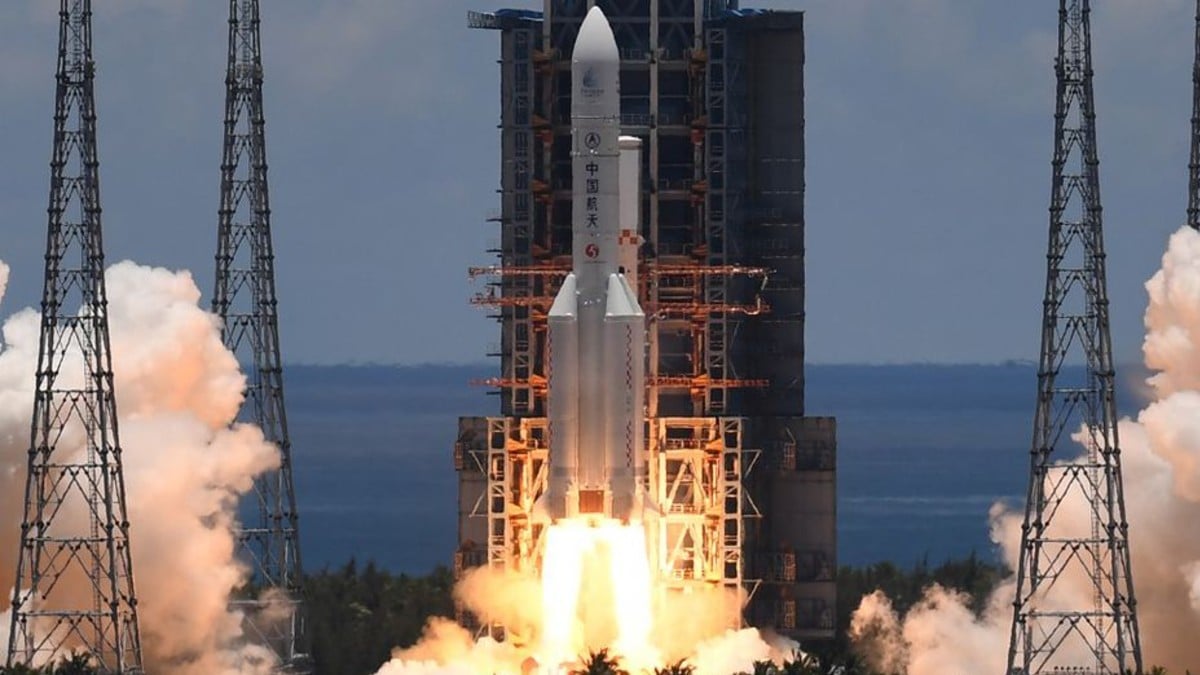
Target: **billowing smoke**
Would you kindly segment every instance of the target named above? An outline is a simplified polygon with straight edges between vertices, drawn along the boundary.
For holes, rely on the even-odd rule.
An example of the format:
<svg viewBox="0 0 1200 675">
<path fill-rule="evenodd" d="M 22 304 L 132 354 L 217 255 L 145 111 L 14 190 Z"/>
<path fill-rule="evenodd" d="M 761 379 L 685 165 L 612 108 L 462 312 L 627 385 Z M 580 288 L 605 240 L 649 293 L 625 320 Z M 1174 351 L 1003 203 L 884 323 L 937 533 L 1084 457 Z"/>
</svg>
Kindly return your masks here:
<svg viewBox="0 0 1200 675">
<path fill-rule="evenodd" d="M 1124 419 L 1119 424 L 1133 570 L 1145 665 L 1156 664 L 1178 673 L 1200 662 L 1200 646 L 1193 637 L 1200 631 L 1200 537 L 1194 536 L 1200 517 L 1200 233 L 1184 227 L 1172 236 L 1160 269 L 1146 285 L 1149 296 L 1144 347 L 1146 366 L 1158 372 L 1149 381 L 1153 399 L 1134 420 Z M 910 675 L 946 675 L 1003 670 L 1016 583 L 1011 578 L 995 590 L 981 616 L 972 615 L 965 598 L 937 587 L 926 590 L 925 598 L 901 619 L 881 593 L 865 597 L 854 616 L 851 633 L 860 651 L 883 672 L 906 672 Z M 998 505 L 992 512 L 992 539 L 999 545 L 1007 564 L 1016 567 L 1023 515 Z M 1090 514 L 1080 504 L 1067 504 L 1056 514 L 1073 528 L 1090 528 Z M 1087 584 L 1059 586 L 1060 593 L 1075 594 L 1073 605 L 1088 607 L 1092 601 Z M 1014 448 L 1014 462 L 1022 454 Z"/>
<path fill-rule="evenodd" d="M 221 344 L 217 318 L 199 308 L 200 293 L 189 274 L 121 262 L 106 272 L 115 383 L 131 530 L 131 540 L 146 670 L 179 675 L 214 675 L 268 673 L 271 665 L 270 653 L 242 641 L 242 616 L 227 609 L 231 592 L 244 583 L 247 571 L 237 560 L 232 528 L 238 497 L 252 488 L 253 477 L 278 465 L 278 452 L 254 426 L 229 425 L 238 412 L 245 380 L 233 355 Z M 0 577 L 7 584 L 15 575 L 39 337 L 39 313 L 29 309 L 15 313 L 4 323 L 0 351 Z M 0 262 L 0 293 L 7 277 L 7 268 Z M 1 632 L 9 628 L 6 611 Z M 7 611 L 8 591 L 1 601 Z"/>
<path fill-rule="evenodd" d="M 542 634 L 541 581 L 534 575 L 492 570 L 485 567 L 470 571 L 455 588 L 456 600 L 481 618 L 503 625 L 512 640 L 501 643 L 486 637 L 478 640 L 462 627 L 444 618 L 431 619 L 419 643 L 412 647 L 394 650 L 393 658 L 375 675 L 461 675 L 480 673 L 558 675 L 562 670 L 537 662 Z M 792 658 L 800 646 L 779 636 L 767 636 L 754 629 L 728 630 L 729 619 L 738 616 L 741 598 L 716 590 L 666 596 L 655 606 L 652 644 L 656 663 L 639 663 L 644 666 L 669 664 L 683 659 L 695 666 L 697 675 L 729 675 L 736 672 L 752 672 L 754 661 L 773 660 L 777 662 Z M 590 622 L 595 613 L 585 610 L 580 613 Z M 591 645 L 591 650 L 605 645 Z"/>
</svg>

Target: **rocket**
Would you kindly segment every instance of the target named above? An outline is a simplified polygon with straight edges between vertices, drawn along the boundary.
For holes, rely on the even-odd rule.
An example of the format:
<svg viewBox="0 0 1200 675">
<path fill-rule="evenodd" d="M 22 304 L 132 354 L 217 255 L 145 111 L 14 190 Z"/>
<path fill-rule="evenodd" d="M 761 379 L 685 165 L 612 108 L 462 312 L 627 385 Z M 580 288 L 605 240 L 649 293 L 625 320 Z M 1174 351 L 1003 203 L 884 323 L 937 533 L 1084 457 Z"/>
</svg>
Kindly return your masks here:
<svg viewBox="0 0 1200 675">
<path fill-rule="evenodd" d="M 548 484 L 534 511 L 553 522 L 565 518 L 613 519 L 626 522 L 642 520 L 646 506 L 647 472 L 643 445 L 644 423 L 645 318 L 636 294 L 640 201 L 640 139 L 620 136 L 619 51 L 605 14 L 594 6 L 582 24 L 574 47 L 572 66 L 572 166 L 573 178 L 572 269 L 560 288 L 548 316 L 549 387 L 548 402 L 550 448 Z"/>
</svg>

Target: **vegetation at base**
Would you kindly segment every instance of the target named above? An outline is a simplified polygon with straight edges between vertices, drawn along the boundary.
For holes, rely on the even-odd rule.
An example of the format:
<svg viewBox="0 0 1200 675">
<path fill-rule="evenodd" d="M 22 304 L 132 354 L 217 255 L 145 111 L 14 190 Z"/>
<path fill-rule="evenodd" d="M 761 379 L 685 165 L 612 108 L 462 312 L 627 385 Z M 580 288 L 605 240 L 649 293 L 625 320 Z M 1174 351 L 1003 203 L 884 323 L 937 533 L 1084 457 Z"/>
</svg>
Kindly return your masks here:
<svg viewBox="0 0 1200 675">
<path fill-rule="evenodd" d="M 582 669 L 572 671 L 571 675 L 630 675 L 629 672 L 619 667 L 619 663 L 617 659 L 609 654 L 607 649 L 603 649 L 591 653 L 584 661 Z"/>
<path fill-rule="evenodd" d="M 431 616 L 453 617 L 453 574 L 441 566 L 426 576 L 395 575 L 369 563 L 363 566 L 352 560 L 341 568 L 311 574 L 305 581 L 308 626 L 316 675 L 370 675 L 389 659 L 394 647 L 415 644 Z M 934 583 L 967 593 L 976 612 L 983 608 L 988 592 L 1004 577 L 1005 571 L 973 554 L 965 559 L 947 561 L 934 567 L 924 560 L 907 569 L 888 562 L 859 567 L 841 567 L 838 577 L 837 639 L 824 644 L 805 644 L 805 648 L 822 667 L 796 659 L 780 666 L 760 661 L 751 673 L 735 675 L 893 675 L 873 673 L 851 652 L 847 637 L 851 614 L 863 596 L 881 589 L 901 613 L 919 601 L 925 588 Z M 77 656 L 56 666 L 40 669 L 0 667 L 0 675 L 95 675 L 87 656 Z M 606 650 L 589 655 L 575 675 L 627 675 Z M 655 675 L 694 675 L 694 664 L 681 662 L 655 670 Z M 1147 675 L 1168 675 L 1158 667 L 1146 670 Z"/>
<path fill-rule="evenodd" d="M 694 675 L 695 668 L 685 661 L 680 661 L 676 663 L 662 668 L 656 669 L 654 675 Z"/>
<path fill-rule="evenodd" d="M 413 644 L 418 640 L 428 619 L 433 616 L 454 617 L 454 609 L 452 597 L 453 573 L 441 566 L 426 576 L 395 575 L 380 569 L 372 562 L 360 567 L 354 559 L 341 568 L 312 574 L 305 580 L 305 598 L 307 613 L 307 629 L 311 642 L 315 671 L 321 675 L 370 675 L 389 659 L 393 648 Z"/>
<path fill-rule="evenodd" d="M 395 645 L 412 645 L 418 639 L 429 616 L 454 617 L 452 595 L 453 579 L 450 571 L 441 567 L 426 576 L 393 575 L 369 563 L 363 567 L 352 561 L 340 569 L 323 571 L 309 577 L 306 583 L 308 629 L 313 641 L 312 655 L 320 675 L 369 675 L 388 659 Z M 935 566 L 924 560 L 906 569 L 888 561 L 862 567 L 841 567 L 838 577 L 837 639 L 827 644 L 804 645 L 829 671 L 852 675 L 869 675 L 852 653 L 846 635 L 852 613 L 863 596 L 878 589 L 885 591 L 899 611 L 904 611 L 920 599 L 924 588 L 934 583 L 966 592 L 977 610 L 983 607 L 988 592 L 1006 572 L 973 554 L 964 559 L 947 561 Z M 755 670 L 770 675 L 821 672 L 800 664 L 791 664 L 792 670 Z M 681 663 L 658 671 L 663 675 L 689 675 L 688 664 Z M 583 670 L 619 674 L 620 670 Z"/>
<path fill-rule="evenodd" d="M 92 664 L 90 656 L 83 654 L 78 654 L 60 661 L 57 665 L 48 666 L 36 669 L 21 665 L 10 667 L 0 666 L 0 675 L 98 675 L 98 672 Z"/>
</svg>

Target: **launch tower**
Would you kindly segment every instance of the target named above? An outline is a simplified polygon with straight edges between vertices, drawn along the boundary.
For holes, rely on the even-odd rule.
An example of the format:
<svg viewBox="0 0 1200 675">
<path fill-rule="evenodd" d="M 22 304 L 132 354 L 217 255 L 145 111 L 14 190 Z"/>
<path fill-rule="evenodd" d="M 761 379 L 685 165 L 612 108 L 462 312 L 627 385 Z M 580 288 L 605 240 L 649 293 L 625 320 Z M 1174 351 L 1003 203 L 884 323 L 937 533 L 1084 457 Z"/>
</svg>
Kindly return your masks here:
<svg viewBox="0 0 1200 675">
<path fill-rule="evenodd" d="M 302 571 L 290 443 L 284 401 L 267 174 L 262 86 L 263 78 L 259 0 L 230 0 L 226 106 L 213 312 L 221 317 L 223 342 L 238 358 L 240 363 L 249 370 L 247 388 L 238 419 L 256 424 L 280 451 L 280 467 L 255 479 L 254 503 L 237 534 L 244 558 L 253 568 L 246 596 L 234 602 L 245 612 L 251 639 L 272 649 L 285 672 L 307 672 L 306 642 L 300 584 Z M 286 616 L 280 620 L 281 602 Z"/>
<path fill-rule="evenodd" d="M 637 296 L 647 316 L 646 452 L 651 496 L 662 516 L 651 555 L 660 578 L 675 590 L 702 584 L 744 589 L 750 599 L 743 615 L 750 622 L 803 640 L 833 637 L 836 568 L 834 419 L 804 417 L 804 49 L 803 14 L 741 9 L 728 0 L 547 0 L 542 12 L 511 10 L 469 14 L 472 28 L 497 30 L 501 37 L 501 206 L 491 219 L 500 226 L 499 264 L 470 271 L 489 285 L 472 301 L 493 310 L 502 332 L 492 355 L 500 358 L 500 376 L 487 381 L 500 395 L 500 416 L 461 418 L 453 457 L 460 476 L 459 549 L 454 560 L 457 572 L 481 565 L 532 570 L 541 556 L 541 527 L 533 516 L 533 504 L 546 488 L 547 314 L 572 262 L 571 51 L 583 19 L 593 4 L 605 10 L 620 48 L 621 133 L 642 140 L 641 238 Z"/>
<path fill-rule="evenodd" d="M 103 673 L 141 673 L 142 661 L 121 451 L 113 382 L 101 218 L 90 0 L 61 0 L 54 139 L 40 344 L 20 546 L 7 663 L 38 665 L 74 649 L 92 655 Z"/>
<path fill-rule="evenodd" d="M 1054 159 L 1041 352 L 1029 482 L 1022 533 L 1007 675 L 1077 672 L 1103 674 L 1142 673 L 1142 664 L 1120 462 L 1100 198 L 1091 52 L 1089 0 L 1060 0 Z M 1070 439 L 1081 429 L 1082 453 L 1076 454 Z M 1082 526 L 1066 512 L 1090 514 L 1090 521 Z M 1071 358 L 1087 364 L 1085 369 L 1062 369 Z M 1087 601 L 1078 600 L 1080 587 Z"/>
<path fill-rule="evenodd" d="M 1193 74 L 1193 112 L 1191 122 L 1191 139 L 1189 169 L 1189 190 L 1187 214 L 1187 224 L 1194 229 L 1200 230 L 1200 0 L 1198 0 L 1196 14 L 1195 55 Z"/>
</svg>

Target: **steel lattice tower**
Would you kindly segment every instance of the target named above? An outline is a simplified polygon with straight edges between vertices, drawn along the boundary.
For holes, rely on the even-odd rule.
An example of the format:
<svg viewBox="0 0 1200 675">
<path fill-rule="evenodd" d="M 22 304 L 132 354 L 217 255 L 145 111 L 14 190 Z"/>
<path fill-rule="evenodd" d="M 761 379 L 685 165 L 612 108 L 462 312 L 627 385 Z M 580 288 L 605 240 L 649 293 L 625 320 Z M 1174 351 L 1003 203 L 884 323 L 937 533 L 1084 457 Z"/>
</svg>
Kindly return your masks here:
<svg viewBox="0 0 1200 675">
<path fill-rule="evenodd" d="M 1189 196 L 1187 212 L 1187 224 L 1194 229 L 1200 230 L 1200 0 L 1198 0 L 1196 15 L 1195 58 L 1193 72 L 1193 113 L 1191 121 L 1191 144 L 1189 168 Z"/>
<path fill-rule="evenodd" d="M 61 0 L 55 127 L 40 345 L 20 547 L 9 644 L 8 664 L 36 664 L 61 655 L 60 649 L 85 651 L 94 657 L 103 673 L 141 673 L 141 652 L 111 360 L 100 206 L 90 0 Z"/>
<path fill-rule="evenodd" d="M 223 320 L 223 342 L 251 371 L 239 419 L 257 424 L 280 451 L 281 467 L 255 480 L 255 520 L 237 532 L 244 554 L 254 567 L 248 597 L 237 602 L 245 610 L 252 637 L 272 649 L 286 671 L 303 670 L 306 656 L 303 612 L 300 587 L 302 572 L 289 436 L 284 403 L 265 145 L 262 87 L 263 77 L 260 37 L 260 13 L 258 0 L 230 0 L 226 111 L 213 311 Z M 290 620 L 278 621 L 268 607 L 282 599 L 291 605 Z M 272 589 L 279 592 L 265 599 L 261 592 Z"/>
<path fill-rule="evenodd" d="M 1038 393 L 1031 453 L 1031 472 L 1022 535 L 1007 673 L 1035 675 L 1066 667 L 1093 674 L 1143 672 L 1131 570 L 1117 426 L 1097 156 L 1089 0 L 1060 0 L 1053 181 Z M 1082 453 L 1074 457 L 1070 437 L 1081 430 Z M 1063 366 L 1081 360 L 1086 367 Z M 1088 600 L 1078 600 L 1082 588 Z"/>
</svg>

